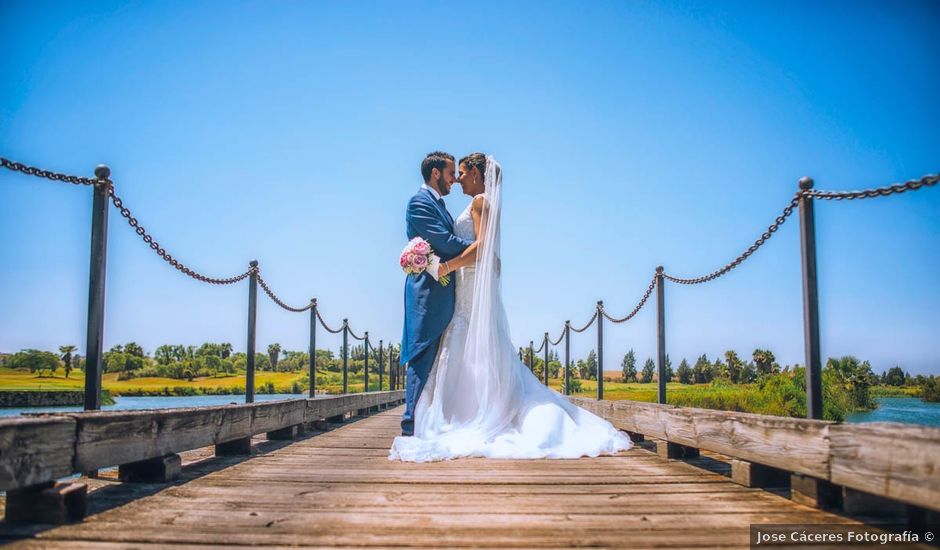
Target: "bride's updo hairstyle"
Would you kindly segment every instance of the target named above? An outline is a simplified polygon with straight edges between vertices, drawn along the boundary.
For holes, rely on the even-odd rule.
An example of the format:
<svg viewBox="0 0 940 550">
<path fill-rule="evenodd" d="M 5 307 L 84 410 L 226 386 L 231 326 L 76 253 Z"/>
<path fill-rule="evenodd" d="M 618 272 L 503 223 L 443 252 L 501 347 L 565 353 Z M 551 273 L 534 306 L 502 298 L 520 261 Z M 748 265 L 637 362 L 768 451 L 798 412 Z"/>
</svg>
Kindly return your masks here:
<svg viewBox="0 0 940 550">
<path fill-rule="evenodd" d="M 478 169 L 482 184 L 486 171 L 486 157 L 483 153 L 475 152 L 463 157 L 458 164 L 464 164 L 467 168 L 468 172 L 473 170 L 474 166 Z"/>
</svg>

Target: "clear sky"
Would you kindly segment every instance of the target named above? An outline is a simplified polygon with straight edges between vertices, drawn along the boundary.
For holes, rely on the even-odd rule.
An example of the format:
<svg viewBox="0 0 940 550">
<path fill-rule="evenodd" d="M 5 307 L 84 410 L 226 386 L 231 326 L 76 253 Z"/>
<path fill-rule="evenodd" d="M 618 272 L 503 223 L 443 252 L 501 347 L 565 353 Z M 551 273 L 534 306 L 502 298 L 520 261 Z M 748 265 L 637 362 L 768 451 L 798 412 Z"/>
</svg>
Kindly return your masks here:
<svg viewBox="0 0 940 550">
<path fill-rule="evenodd" d="M 316 296 L 329 323 L 348 316 L 354 329 L 388 341 L 401 335 L 403 278 L 396 259 L 405 242 L 404 205 L 421 183 L 418 166 L 425 153 L 440 148 L 458 156 L 477 150 L 494 154 L 504 166 L 503 287 L 514 339 L 521 345 L 549 330 L 556 337 L 565 319 L 583 324 L 601 298 L 618 317 L 633 308 L 658 263 L 677 276 L 698 276 L 720 267 L 748 247 L 789 202 L 802 175 L 814 176 L 820 189 L 851 189 L 889 184 L 940 171 L 940 43 L 935 38 L 940 6 L 936 1 L 600 2 L 42 2 L 5 0 L 0 5 L 0 155 L 45 168 L 88 176 L 101 161 L 111 166 L 118 194 L 168 251 L 200 272 L 219 277 L 241 273 L 255 257 L 265 278 L 285 300 L 299 306 Z M 940 373 L 940 187 L 883 199 L 817 205 L 823 357 L 851 354 L 870 360 L 877 372 L 898 364 L 913 372 Z M 84 353 L 91 190 L 0 172 L 1 241 L 0 352 L 73 343 Z M 732 273 L 707 285 L 666 287 L 667 346 L 675 366 L 682 357 L 770 348 L 783 365 L 803 361 L 799 223 L 794 215 L 761 251 Z M 149 352 L 162 343 L 228 341 L 245 348 L 247 283 L 221 288 L 191 281 L 159 259 L 111 209 L 105 345 L 137 340 Z M 655 354 L 655 309 L 649 306 L 628 325 L 605 327 L 606 368 L 613 371 L 631 346 L 642 360 Z M 307 316 L 282 311 L 262 296 L 258 316 L 258 348 L 277 341 L 286 349 L 306 348 Z M 572 339 L 576 358 L 595 345 L 593 330 Z M 456 187 L 446 202 L 456 216 L 469 201 Z M 337 349 L 339 341 L 320 332 L 322 345 Z"/>
</svg>

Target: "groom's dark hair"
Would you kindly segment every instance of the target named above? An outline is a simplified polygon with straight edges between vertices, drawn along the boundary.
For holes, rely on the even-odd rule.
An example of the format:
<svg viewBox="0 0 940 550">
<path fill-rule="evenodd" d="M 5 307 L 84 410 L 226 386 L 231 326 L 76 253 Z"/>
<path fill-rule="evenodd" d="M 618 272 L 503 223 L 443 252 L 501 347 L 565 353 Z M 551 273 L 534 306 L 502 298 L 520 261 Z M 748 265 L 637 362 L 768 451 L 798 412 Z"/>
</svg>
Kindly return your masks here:
<svg viewBox="0 0 940 550">
<path fill-rule="evenodd" d="M 454 162 L 455 158 L 451 155 L 445 152 L 435 151 L 428 154 L 421 165 L 421 172 L 425 183 L 428 183 L 430 179 L 432 171 L 435 168 L 442 172 L 446 166 L 447 160 Z"/>
</svg>

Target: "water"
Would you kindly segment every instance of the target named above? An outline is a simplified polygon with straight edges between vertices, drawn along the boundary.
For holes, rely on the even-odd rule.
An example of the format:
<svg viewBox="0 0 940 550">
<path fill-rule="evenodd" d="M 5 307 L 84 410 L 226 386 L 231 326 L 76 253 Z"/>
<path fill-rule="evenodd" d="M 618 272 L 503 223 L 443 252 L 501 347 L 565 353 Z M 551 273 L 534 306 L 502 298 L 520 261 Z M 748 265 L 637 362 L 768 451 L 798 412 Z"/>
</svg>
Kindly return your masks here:
<svg viewBox="0 0 940 550">
<path fill-rule="evenodd" d="M 117 402 L 113 405 L 101 406 L 103 411 L 152 409 L 185 407 L 218 406 L 234 403 L 239 404 L 245 404 L 245 395 L 206 395 L 204 396 L 144 396 L 138 397 L 126 396 L 113 398 Z M 84 410 L 82 406 L 60 406 L 57 407 L 0 408 L 0 417 L 19 415 L 21 413 L 58 412 L 75 412 Z M 262 402 L 292 399 L 305 398 L 308 394 L 255 394 L 255 402 Z"/>
<path fill-rule="evenodd" d="M 881 397 L 876 399 L 880 407 L 872 411 L 852 413 L 846 418 L 849 423 L 875 422 L 896 422 L 940 427 L 940 403 L 933 403 L 925 402 L 918 398 Z"/>
</svg>

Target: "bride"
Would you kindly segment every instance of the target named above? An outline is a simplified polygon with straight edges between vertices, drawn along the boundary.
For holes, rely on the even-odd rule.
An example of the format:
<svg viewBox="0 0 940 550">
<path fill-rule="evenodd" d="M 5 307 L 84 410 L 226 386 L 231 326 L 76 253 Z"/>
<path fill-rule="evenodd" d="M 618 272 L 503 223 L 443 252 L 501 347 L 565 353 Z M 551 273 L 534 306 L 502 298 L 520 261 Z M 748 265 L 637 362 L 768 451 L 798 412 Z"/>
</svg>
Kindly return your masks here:
<svg viewBox="0 0 940 550">
<path fill-rule="evenodd" d="M 441 346 L 425 387 L 416 404 L 414 435 L 396 437 L 390 450 L 389 460 L 423 462 L 473 456 L 495 458 L 573 458 L 615 453 L 632 447 L 629 438 L 606 421 L 572 404 L 567 398 L 543 385 L 519 359 L 511 338 L 501 295 L 500 258 L 501 166 L 490 156 L 474 153 L 460 160 L 458 180 L 466 194 L 473 197 L 471 204 L 455 220 L 455 233 L 460 237 L 480 244 L 447 264 L 446 269 L 456 272 L 456 308 L 451 322 L 443 336 Z"/>
</svg>

